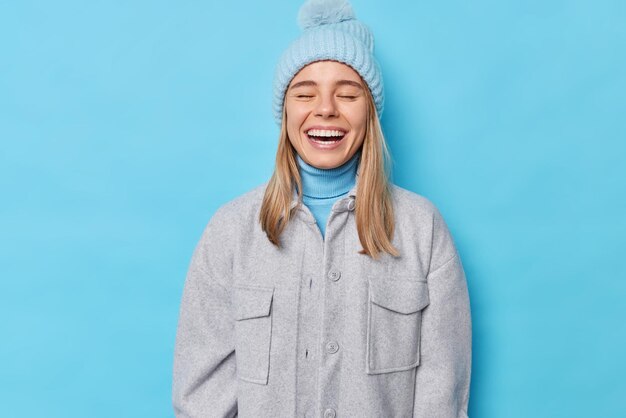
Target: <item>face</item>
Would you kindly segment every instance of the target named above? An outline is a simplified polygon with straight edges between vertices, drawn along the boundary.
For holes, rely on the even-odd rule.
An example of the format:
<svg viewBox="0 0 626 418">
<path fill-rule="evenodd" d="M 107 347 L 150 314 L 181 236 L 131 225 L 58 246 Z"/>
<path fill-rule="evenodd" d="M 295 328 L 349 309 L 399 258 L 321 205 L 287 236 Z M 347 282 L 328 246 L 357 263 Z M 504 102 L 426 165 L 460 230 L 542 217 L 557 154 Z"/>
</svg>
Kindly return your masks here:
<svg viewBox="0 0 626 418">
<path fill-rule="evenodd" d="M 318 61 L 305 66 L 292 80 L 286 92 L 285 101 L 286 124 L 289 140 L 302 159 L 309 164 L 318 168 L 328 169 L 337 167 L 348 161 L 363 144 L 367 123 L 368 106 L 366 88 L 357 72 L 347 65 L 334 61 Z"/>
</svg>

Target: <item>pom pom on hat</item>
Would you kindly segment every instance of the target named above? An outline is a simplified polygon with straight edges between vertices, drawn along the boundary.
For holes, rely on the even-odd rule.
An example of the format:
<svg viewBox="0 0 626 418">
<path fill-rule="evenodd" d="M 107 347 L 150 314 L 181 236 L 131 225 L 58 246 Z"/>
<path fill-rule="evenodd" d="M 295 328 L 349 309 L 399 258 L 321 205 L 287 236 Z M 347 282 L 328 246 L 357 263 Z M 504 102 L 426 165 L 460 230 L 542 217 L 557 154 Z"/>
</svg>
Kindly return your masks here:
<svg viewBox="0 0 626 418">
<path fill-rule="evenodd" d="M 350 4 L 347 0 L 309 0 L 301 6 L 298 16 L 298 23 L 301 29 L 304 30 L 314 27 L 327 24 L 337 23 L 355 18 L 354 12 Z"/>
</svg>

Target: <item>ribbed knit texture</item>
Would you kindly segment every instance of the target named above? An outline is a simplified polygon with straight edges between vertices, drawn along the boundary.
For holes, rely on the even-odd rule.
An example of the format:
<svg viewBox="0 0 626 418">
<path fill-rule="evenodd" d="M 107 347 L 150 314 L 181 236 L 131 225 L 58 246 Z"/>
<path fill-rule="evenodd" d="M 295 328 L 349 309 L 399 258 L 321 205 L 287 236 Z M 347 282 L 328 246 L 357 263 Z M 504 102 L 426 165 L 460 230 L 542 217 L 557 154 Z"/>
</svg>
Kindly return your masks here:
<svg viewBox="0 0 626 418">
<path fill-rule="evenodd" d="M 293 41 L 281 56 L 275 69 L 274 82 L 273 113 L 277 124 L 281 125 L 285 93 L 293 77 L 306 65 L 321 60 L 332 60 L 344 63 L 353 68 L 363 79 L 368 86 L 374 100 L 378 117 L 381 117 L 384 106 L 384 92 L 382 76 L 379 65 L 374 56 L 374 39 L 370 29 L 351 14 L 347 14 L 343 16 L 338 15 L 335 22 L 321 21 L 318 26 L 307 26 L 303 31 L 300 37 Z M 319 7 L 333 7 L 340 8 L 345 6 L 345 1 L 338 0 L 334 1 L 317 2 Z M 301 10 L 301 15 L 307 12 L 306 3 Z"/>
<path fill-rule="evenodd" d="M 310 210 L 315 218 L 323 237 L 325 236 L 326 224 L 332 208 L 335 202 L 341 198 L 346 196 L 355 184 L 355 179 L 361 152 L 359 149 L 350 159 L 340 166 L 332 169 L 321 169 L 308 164 L 298 155 L 296 157 L 302 182 L 303 194 L 303 202 Z"/>
</svg>

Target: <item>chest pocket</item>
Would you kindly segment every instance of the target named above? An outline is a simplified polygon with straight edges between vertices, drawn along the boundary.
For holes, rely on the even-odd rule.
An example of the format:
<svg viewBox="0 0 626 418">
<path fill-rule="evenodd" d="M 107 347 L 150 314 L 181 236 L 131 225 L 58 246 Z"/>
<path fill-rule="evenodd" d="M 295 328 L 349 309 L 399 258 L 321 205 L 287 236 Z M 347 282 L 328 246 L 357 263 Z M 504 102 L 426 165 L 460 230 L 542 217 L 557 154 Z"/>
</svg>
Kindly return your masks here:
<svg viewBox="0 0 626 418">
<path fill-rule="evenodd" d="M 272 327 L 272 318 L 271 311 L 274 289 L 270 287 L 265 287 L 233 285 L 233 303 L 235 319 L 235 351 L 238 379 L 249 382 L 266 385 L 268 381 Z"/>
<path fill-rule="evenodd" d="M 377 278 L 369 280 L 368 325 L 367 329 L 366 370 L 367 374 L 376 374 L 407 370 L 419 365 L 420 357 L 421 323 L 422 311 L 429 303 L 428 283 L 423 279 L 395 277 L 391 278 Z"/>
</svg>

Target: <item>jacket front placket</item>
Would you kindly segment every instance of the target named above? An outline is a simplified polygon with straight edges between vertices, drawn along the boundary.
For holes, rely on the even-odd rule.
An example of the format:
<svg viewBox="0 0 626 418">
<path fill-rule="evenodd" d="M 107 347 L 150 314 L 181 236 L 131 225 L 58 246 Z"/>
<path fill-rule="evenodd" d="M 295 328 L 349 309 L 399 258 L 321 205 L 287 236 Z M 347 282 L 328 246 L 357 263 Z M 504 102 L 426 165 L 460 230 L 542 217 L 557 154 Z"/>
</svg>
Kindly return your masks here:
<svg viewBox="0 0 626 418">
<path fill-rule="evenodd" d="M 345 324 L 344 310 L 346 294 L 346 278 L 350 273 L 345 270 L 345 246 L 348 220 L 355 210 L 356 183 L 346 197 L 335 202 L 328 219 L 325 238 L 323 238 L 314 217 L 308 207 L 301 203 L 296 214 L 302 226 L 302 263 L 298 312 L 297 363 L 296 364 L 296 417 L 334 417 L 337 413 L 339 387 L 343 353 L 342 347 Z M 296 194 L 294 198 L 293 206 L 298 203 Z"/>
</svg>

